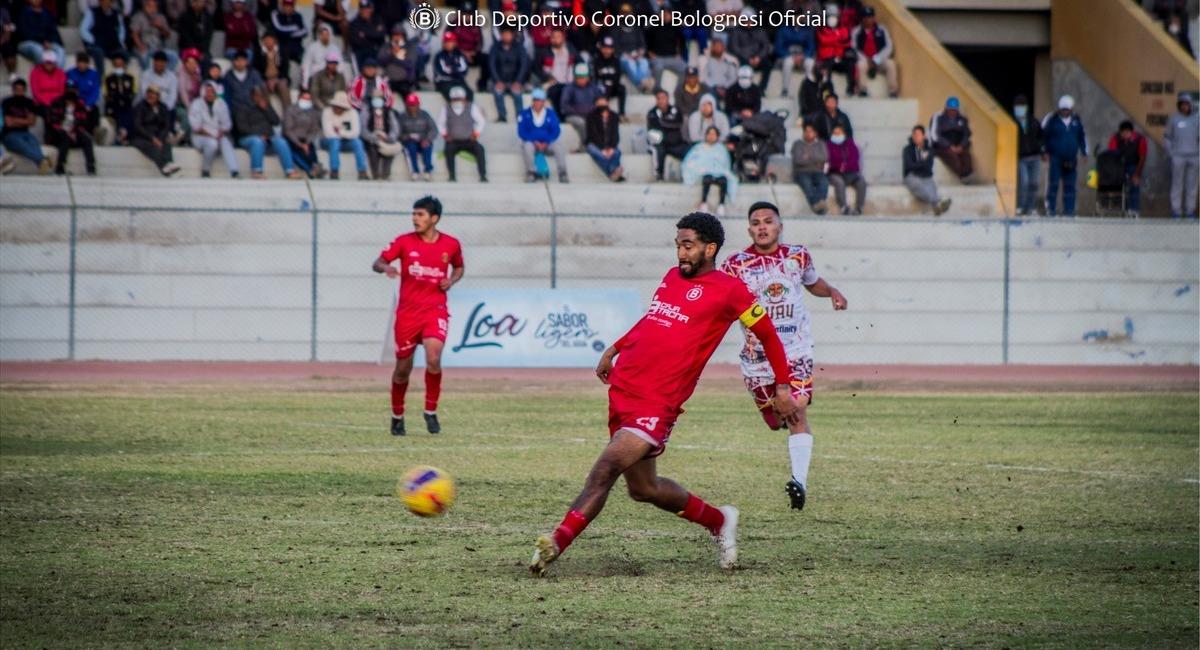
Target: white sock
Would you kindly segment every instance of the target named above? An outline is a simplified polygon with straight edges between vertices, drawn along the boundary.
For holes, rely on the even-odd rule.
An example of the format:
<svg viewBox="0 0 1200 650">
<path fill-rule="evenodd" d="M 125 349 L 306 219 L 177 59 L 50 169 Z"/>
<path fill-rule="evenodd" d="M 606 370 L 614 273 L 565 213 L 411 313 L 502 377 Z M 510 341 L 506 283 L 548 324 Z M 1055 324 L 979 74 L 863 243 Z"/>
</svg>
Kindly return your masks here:
<svg viewBox="0 0 1200 650">
<path fill-rule="evenodd" d="M 813 442 L 813 436 L 809 432 L 793 433 L 788 438 L 788 447 L 791 464 L 792 478 L 807 489 L 807 476 L 811 457 Z"/>
</svg>

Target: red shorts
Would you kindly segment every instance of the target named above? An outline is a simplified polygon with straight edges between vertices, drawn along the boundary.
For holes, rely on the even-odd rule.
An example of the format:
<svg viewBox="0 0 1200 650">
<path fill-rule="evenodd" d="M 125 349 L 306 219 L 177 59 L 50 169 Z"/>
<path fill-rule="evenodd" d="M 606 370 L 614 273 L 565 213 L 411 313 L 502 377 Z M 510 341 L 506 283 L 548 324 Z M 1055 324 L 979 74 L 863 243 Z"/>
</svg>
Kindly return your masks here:
<svg viewBox="0 0 1200 650">
<path fill-rule="evenodd" d="M 678 417 L 684 410 L 650 403 L 611 388 L 609 394 L 609 425 L 610 437 L 620 430 L 624 428 L 655 447 L 646 457 L 652 458 L 662 454 Z"/>
<path fill-rule="evenodd" d="M 410 314 L 404 314 L 397 312 L 394 326 L 395 338 L 395 354 L 397 359 L 407 358 L 413 355 L 417 346 L 425 339 L 436 339 L 444 343 L 447 337 L 448 321 L 448 315 L 435 313 L 414 315 Z"/>
<path fill-rule="evenodd" d="M 767 426 L 773 430 L 779 430 L 784 428 L 785 424 L 781 422 L 771 405 L 775 392 L 775 378 L 759 377 L 744 377 L 745 385 L 750 392 Z M 801 405 L 811 403 L 813 396 L 813 379 L 812 375 L 813 363 L 812 358 L 802 358 L 790 362 L 790 380 L 792 397 Z"/>
</svg>

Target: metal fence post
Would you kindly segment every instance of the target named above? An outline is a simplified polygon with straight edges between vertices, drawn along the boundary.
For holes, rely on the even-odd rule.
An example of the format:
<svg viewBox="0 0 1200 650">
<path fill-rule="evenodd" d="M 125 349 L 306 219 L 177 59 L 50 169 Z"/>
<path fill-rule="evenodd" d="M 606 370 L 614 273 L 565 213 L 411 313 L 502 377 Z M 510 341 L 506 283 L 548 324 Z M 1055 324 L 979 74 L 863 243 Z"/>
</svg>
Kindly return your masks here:
<svg viewBox="0 0 1200 650">
<path fill-rule="evenodd" d="M 550 244 L 551 248 L 550 255 L 550 288 L 556 288 L 557 280 L 557 212 L 552 210 L 551 217 L 550 238 L 551 240 Z"/>
<path fill-rule="evenodd" d="M 1004 219 L 1004 237 L 1003 266 L 1004 270 L 1003 293 L 1002 339 L 1002 363 L 1006 365 L 1009 363 L 1009 344 L 1011 277 L 1010 267 L 1011 255 L 1011 234 L 1012 220 Z"/>
<path fill-rule="evenodd" d="M 68 360 L 75 361 L 76 333 L 76 311 L 77 289 L 77 224 L 78 220 L 77 207 L 70 175 L 65 176 L 70 202 L 69 260 L 68 279 L 69 283 L 68 326 Z"/>
<path fill-rule="evenodd" d="M 311 286 L 310 319 L 310 361 L 317 362 L 318 278 L 318 225 L 319 215 L 310 181 L 306 177 L 305 182 L 309 197 L 311 221 Z"/>
</svg>

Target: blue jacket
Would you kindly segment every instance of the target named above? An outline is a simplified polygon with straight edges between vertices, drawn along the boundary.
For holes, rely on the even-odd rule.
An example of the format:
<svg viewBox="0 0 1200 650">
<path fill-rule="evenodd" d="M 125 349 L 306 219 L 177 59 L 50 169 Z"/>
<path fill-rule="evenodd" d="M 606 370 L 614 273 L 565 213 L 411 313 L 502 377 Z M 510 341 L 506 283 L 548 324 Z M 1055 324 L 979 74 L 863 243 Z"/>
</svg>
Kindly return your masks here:
<svg viewBox="0 0 1200 650">
<path fill-rule="evenodd" d="M 67 71 L 66 75 L 68 80 L 74 82 L 79 96 L 89 108 L 94 107 L 97 103 L 99 99 L 101 82 L 99 74 L 94 68 L 90 68 L 85 72 L 80 72 L 78 68 L 72 68 Z"/>
<path fill-rule="evenodd" d="M 17 21 L 17 36 L 20 41 L 50 42 L 62 45 L 62 40 L 54 17 L 44 8 L 40 11 L 34 11 L 31 6 L 26 6 Z"/>
<path fill-rule="evenodd" d="M 801 46 L 806 58 L 811 58 L 815 56 L 816 51 L 815 30 L 810 27 L 799 27 L 783 26 L 777 31 L 774 46 L 776 58 L 788 57 L 790 46 Z"/>
<path fill-rule="evenodd" d="M 522 110 L 517 119 L 517 132 L 520 139 L 527 142 L 554 142 L 559 138 L 561 130 L 559 120 L 553 108 L 545 106 L 546 116 L 541 126 L 536 126 L 533 120 L 532 108 L 526 108 Z"/>
<path fill-rule="evenodd" d="M 1086 137 L 1083 124 L 1078 115 L 1073 112 L 1068 123 L 1065 123 L 1056 111 L 1045 116 L 1042 125 L 1045 150 L 1050 156 L 1060 159 L 1073 159 L 1078 155 L 1088 156 Z"/>
</svg>

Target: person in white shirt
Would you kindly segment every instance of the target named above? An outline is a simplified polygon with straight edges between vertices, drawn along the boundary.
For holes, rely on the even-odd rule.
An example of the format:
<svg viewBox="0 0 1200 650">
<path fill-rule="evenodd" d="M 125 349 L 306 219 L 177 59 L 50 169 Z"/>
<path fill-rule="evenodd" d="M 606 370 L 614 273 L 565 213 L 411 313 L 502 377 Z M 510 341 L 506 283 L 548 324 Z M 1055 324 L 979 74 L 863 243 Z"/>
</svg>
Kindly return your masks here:
<svg viewBox="0 0 1200 650">
<path fill-rule="evenodd" d="M 330 178 L 335 180 L 339 178 L 340 162 L 340 152 L 349 150 L 353 151 L 359 180 L 369 180 L 366 153 L 360 138 L 361 132 L 360 116 L 353 109 L 345 92 L 339 90 L 322 113 L 322 127 L 325 138 L 325 145 L 330 157 Z"/>
<path fill-rule="evenodd" d="M 211 175 L 212 163 L 219 149 L 232 178 L 238 178 L 239 168 L 234 146 L 229 134 L 232 130 L 232 120 L 228 105 L 218 95 L 218 84 L 212 81 L 207 81 L 202 84 L 200 96 L 193 100 L 188 111 L 192 143 L 202 154 L 202 177 L 207 178 Z"/>
<path fill-rule="evenodd" d="M 485 150 L 479 140 L 486 124 L 486 119 L 481 109 L 467 98 L 465 89 L 457 85 L 449 90 L 449 105 L 442 108 L 436 119 L 437 128 L 445 143 L 445 159 L 450 182 L 456 182 L 455 159 L 460 152 L 468 152 L 474 157 L 481 182 L 487 182 Z"/>
</svg>

